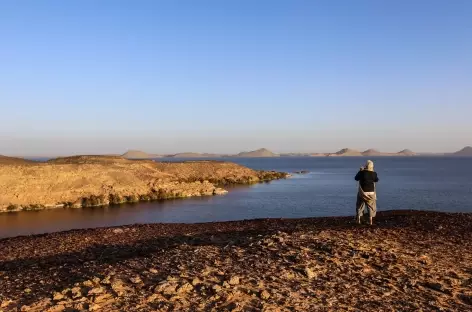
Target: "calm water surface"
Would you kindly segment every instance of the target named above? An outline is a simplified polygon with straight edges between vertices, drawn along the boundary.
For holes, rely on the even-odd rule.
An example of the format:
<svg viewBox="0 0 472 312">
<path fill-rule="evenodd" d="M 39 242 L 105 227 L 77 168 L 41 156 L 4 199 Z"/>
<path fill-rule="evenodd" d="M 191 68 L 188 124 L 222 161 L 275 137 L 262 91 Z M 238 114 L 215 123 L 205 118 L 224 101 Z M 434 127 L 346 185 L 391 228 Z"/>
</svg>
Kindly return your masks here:
<svg viewBox="0 0 472 312">
<path fill-rule="evenodd" d="M 272 158 L 230 159 L 230 160 L 255 169 L 286 171 L 310 170 L 308 175 L 295 175 L 290 179 L 255 185 L 230 188 L 227 195 L 221 196 L 174 200 L 97 208 L 71 209 L 61 209 L 0 214 L 0 237 L 34 234 L 81 228 L 88 228 L 139 223 L 168 222 L 181 222 L 185 223 L 283 217 L 287 218 L 353 215 L 357 187 L 353 177 L 366 159 L 358 157 L 348 158 Z M 454 212 L 472 212 L 472 158 L 381 157 L 373 159 L 380 178 L 378 188 L 378 210 L 405 209 L 415 209 Z"/>
</svg>

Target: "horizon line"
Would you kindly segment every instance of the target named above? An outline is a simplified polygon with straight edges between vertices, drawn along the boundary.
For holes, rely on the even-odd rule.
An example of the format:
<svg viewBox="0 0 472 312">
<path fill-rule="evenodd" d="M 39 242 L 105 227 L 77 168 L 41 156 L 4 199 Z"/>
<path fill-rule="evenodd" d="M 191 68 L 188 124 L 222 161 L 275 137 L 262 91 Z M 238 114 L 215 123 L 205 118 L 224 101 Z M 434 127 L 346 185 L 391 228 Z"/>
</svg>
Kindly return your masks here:
<svg viewBox="0 0 472 312">
<path fill-rule="evenodd" d="M 272 150 L 265 148 L 261 148 L 254 150 L 244 150 L 239 152 L 233 153 L 204 152 L 195 152 L 187 151 L 183 152 L 161 153 L 148 152 L 141 149 L 129 149 L 122 153 L 88 153 L 64 154 L 60 153 L 54 154 L 44 154 L 40 153 L 36 154 L 23 154 L 25 155 L 11 154 L 11 155 L 0 153 L 1 156 L 14 157 L 19 157 L 23 158 L 28 157 L 60 157 L 83 156 L 121 156 L 129 152 L 141 152 L 147 154 L 159 156 L 170 156 L 180 154 L 186 154 L 190 153 L 201 154 L 208 154 L 224 156 L 232 156 L 236 155 L 240 153 L 248 153 L 257 151 L 265 149 L 272 153 L 277 155 L 292 154 L 302 154 L 306 155 L 311 154 L 335 154 L 341 151 L 346 149 L 355 152 L 363 153 L 372 150 L 376 152 L 387 154 L 397 154 L 403 151 L 410 151 L 416 154 L 451 154 L 462 150 L 468 148 L 472 148 L 472 146 L 466 146 L 462 148 L 454 151 L 444 152 L 419 151 L 417 152 L 411 149 L 403 149 L 399 151 L 389 152 L 385 152 L 372 148 L 363 151 L 351 148 L 342 148 L 334 152 L 275 152 Z M 369 156 L 375 156 L 374 154 Z"/>
</svg>

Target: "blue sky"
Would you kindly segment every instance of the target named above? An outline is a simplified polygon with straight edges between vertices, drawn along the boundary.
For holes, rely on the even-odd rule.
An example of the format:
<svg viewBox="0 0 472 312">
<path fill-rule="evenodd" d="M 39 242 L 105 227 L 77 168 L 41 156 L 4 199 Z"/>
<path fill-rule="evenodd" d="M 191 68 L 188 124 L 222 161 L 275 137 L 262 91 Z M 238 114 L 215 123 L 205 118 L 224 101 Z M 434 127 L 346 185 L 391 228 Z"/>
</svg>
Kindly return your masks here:
<svg viewBox="0 0 472 312">
<path fill-rule="evenodd" d="M 159 153 L 191 151 L 204 152 L 235 152 L 266 147 L 278 152 L 299 151 L 324 152 L 349 147 L 360 149 L 375 148 L 387 151 L 409 148 L 419 151 L 454 151 L 472 142 L 472 1 L 375 1 L 287 1 L 112 1 L 72 0 L 66 1 L 0 0 L 0 154 L 17 155 L 57 155 L 91 153 L 120 153 L 130 148 Z"/>
</svg>

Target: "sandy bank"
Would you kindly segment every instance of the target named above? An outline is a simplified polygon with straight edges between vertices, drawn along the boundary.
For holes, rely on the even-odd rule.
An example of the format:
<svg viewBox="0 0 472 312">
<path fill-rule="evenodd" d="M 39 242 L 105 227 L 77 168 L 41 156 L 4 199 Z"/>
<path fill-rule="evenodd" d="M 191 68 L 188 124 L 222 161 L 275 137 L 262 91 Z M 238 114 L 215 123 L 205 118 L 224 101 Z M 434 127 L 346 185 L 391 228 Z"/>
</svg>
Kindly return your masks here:
<svg viewBox="0 0 472 312">
<path fill-rule="evenodd" d="M 156 224 L 74 231 L 0 240 L 0 306 L 6 311 L 81 311 L 85 310 L 106 311 L 404 311 L 470 311 L 472 307 L 472 215 L 404 211 L 379 213 L 376 227 L 360 227 L 353 224 L 351 218 L 276 219 L 200 224 Z"/>
<path fill-rule="evenodd" d="M 107 156 L 75 156 L 77 157 L 61 158 L 42 163 L 32 163 L 25 165 L 0 165 L 0 211 L 30 210 L 60 207 L 70 207 L 75 208 L 162 199 L 223 194 L 227 192 L 219 186 L 227 184 L 238 184 L 253 183 L 287 177 L 284 173 L 257 171 L 229 162 L 203 161 L 176 163 L 159 163 L 148 160 L 127 160 L 121 157 Z"/>
</svg>

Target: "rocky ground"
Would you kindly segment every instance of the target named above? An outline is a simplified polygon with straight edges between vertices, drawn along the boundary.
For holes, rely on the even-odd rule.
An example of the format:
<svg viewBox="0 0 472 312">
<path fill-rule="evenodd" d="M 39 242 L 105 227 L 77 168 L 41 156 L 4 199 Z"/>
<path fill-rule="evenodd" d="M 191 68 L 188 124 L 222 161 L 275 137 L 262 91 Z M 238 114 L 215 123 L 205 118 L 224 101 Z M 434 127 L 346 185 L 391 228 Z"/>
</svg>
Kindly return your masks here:
<svg viewBox="0 0 472 312">
<path fill-rule="evenodd" d="M 226 192 L 221 186 L 227 184 L 241 184 L 262 182 L 287 177 L 284 173 L 261 171 L 256 171 L 230 162 L 204 161 L 199 161 L 176 163 L 160 163 L 149 160 L 129 160 L 116 156 L 76 156 L 51 160 L 46 163 L 29 162 L 19 159 L 9 158 L 0 164 L 0 211 L 35 210 L 50 208 L 67 207 L 76 208 L 162 199 L 224 194 Z"/>
<path fill-rule="evenodd" d="M 472 215 L 406 211 L 380 213 L 374 226 L 357 226 L 348 218 L 278 219 L 199 224 L 154 224 L 74 231 L 0 240 L 0 309 L 4 311 L 472 311 Z"/>
</svg>

